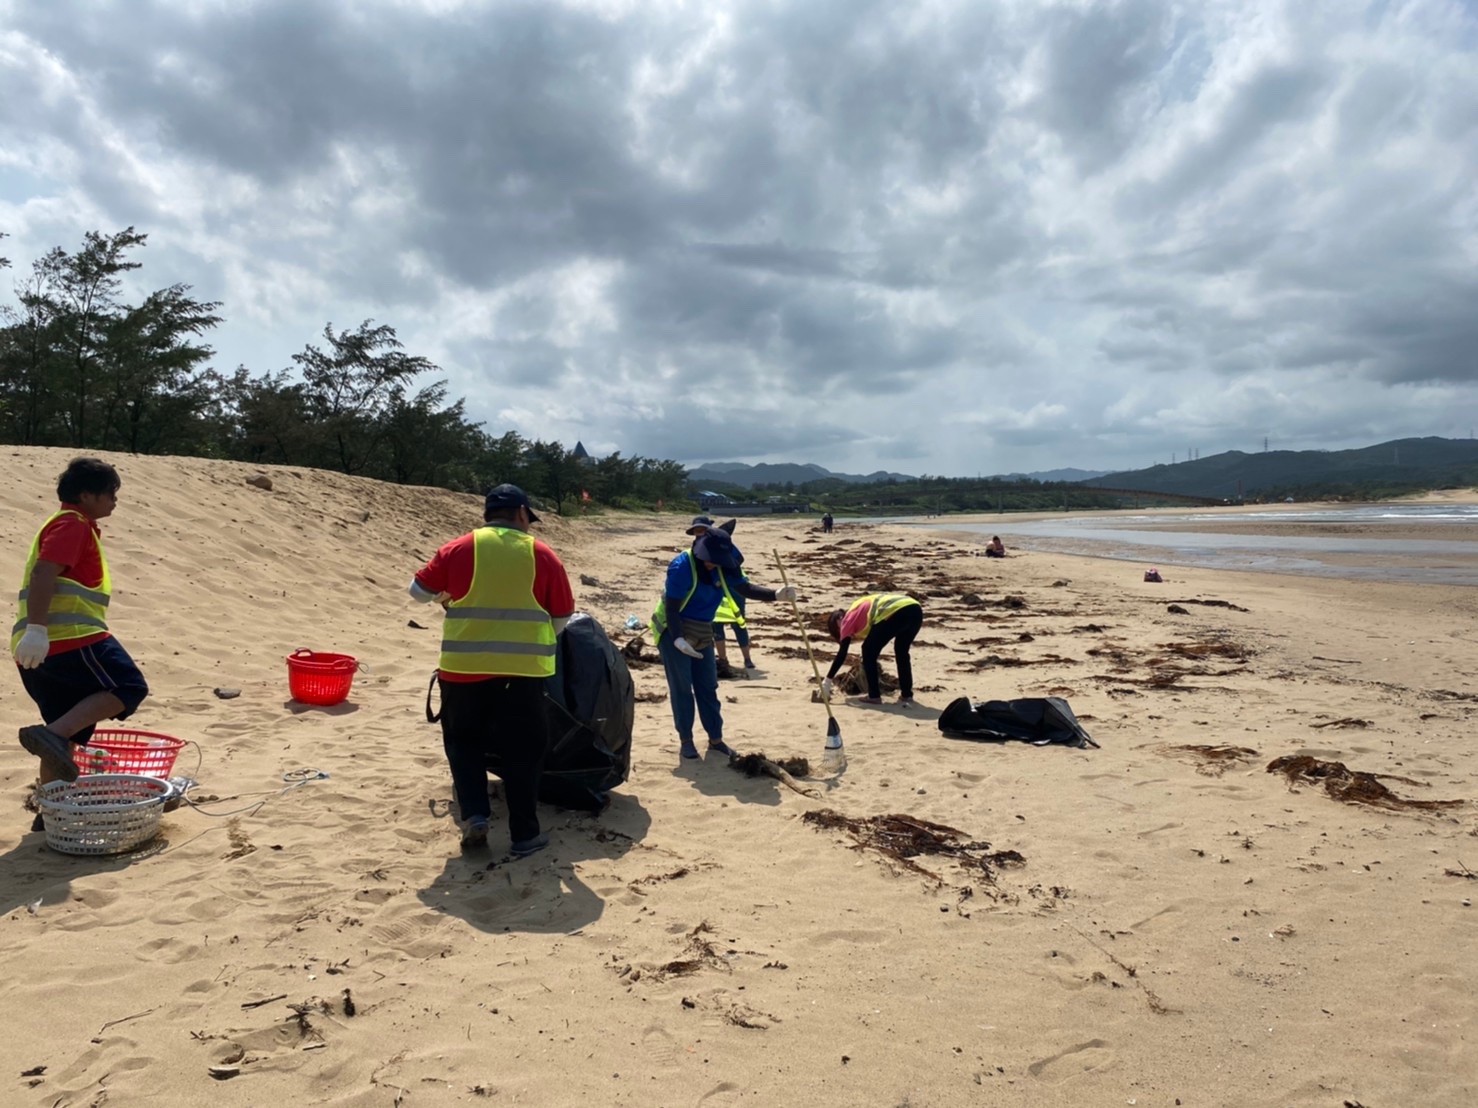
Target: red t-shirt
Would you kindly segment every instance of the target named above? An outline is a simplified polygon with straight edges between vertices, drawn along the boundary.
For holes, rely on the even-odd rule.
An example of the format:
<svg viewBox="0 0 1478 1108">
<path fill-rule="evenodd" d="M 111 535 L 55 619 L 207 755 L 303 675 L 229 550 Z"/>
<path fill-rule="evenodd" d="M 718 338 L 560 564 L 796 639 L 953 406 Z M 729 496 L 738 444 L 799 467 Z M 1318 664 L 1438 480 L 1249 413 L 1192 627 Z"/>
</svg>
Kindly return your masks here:
<svg viewBox="0 0 1478 1108">
<path fill-rule="evenodd" d="M 62 565 L 61 575 L 87 588 L 100 588 L 104 576 L 99 546 L 100 530 L 95 522 L 85 518 L 76 504 L 62 504 L 61 509 L 68 512 L 45 525 L 40 534 L 38 559 Z M 51 643 L 48 656 L 72 651 L 108 638 L 111 632 L 104 631 L 93 635 Z"/>
<path fill-rule="evenodd" d="M 475 536 L 471 532 L 442 546 L 427 564 L 414 577 L 424 589 L 434 593 L 445 592 L 454 600 L 462 599 L 470 590 L 475 564 Z M 574 613 L 573 595 L 563 563 L 550 547 L 536 539 L 534 543 L 535 571 L 532 589 L 536 602 L 554 618 L 568 617 Z M 488 679 L 489 675 L 449 673 L 441 670 L 441 679 L 451 682 L 468 682 Z"/>
</svg>

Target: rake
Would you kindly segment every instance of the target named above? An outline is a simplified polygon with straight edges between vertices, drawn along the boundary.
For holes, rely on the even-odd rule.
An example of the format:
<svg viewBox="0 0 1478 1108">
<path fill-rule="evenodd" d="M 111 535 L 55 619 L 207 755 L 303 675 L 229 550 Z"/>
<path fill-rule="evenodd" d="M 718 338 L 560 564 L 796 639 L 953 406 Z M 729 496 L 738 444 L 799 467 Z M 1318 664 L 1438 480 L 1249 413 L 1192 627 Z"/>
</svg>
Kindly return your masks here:
<svg viewBox="0 0 1478 1108">
<path fill-rule="evenodd" d="M 823 691 L 821 696 L 828 718 L 825 747 L 828 752 L 839 752 L 844 748 L 839 724 L 833 713 L 829 699 Z M 818 688 L 821 688 L 821 677 L 808 634 L 796 600 L 792 599 L 790 603 L 794 617 L 809 659 Z M 778 549 L 772 551 L 783 585 L 789 587 L 788 578 Z M 841 755 L 832 755 L 834 759 Z"/>
</svg>

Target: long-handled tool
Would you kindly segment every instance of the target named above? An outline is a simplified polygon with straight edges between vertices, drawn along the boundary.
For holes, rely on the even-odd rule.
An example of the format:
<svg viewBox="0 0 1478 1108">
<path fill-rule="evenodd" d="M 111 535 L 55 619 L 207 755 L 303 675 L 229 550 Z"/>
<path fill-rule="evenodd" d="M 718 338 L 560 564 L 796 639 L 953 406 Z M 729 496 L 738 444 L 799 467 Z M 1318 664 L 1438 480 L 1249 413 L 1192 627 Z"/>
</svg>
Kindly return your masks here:
<svg viewBox="0 0 1478 1108">
<path fill-rule="evenodd" d="M 843 744 L 839 723 L 833 714 L 829 700 L 825 692 L 820 673 L 812 648 L 809 634 L 803 620 L 796 600 L 792 598 L 791 603 L 792 611 L 804 644 L 828 718 L 828 723 L 825 747 L 827 751 L 841 751 Z M 783 585 L 788 587 L 788 579 L 778 549 L 772 551 Z"/>
</svg>

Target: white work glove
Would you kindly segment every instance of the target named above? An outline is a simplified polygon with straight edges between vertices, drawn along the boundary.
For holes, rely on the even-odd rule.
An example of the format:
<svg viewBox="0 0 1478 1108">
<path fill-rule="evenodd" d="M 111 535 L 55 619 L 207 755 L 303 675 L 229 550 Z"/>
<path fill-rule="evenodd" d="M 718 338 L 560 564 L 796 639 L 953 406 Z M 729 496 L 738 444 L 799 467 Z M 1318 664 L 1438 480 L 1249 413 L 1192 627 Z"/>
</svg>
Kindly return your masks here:
<svg viewBox="0 0 1478 1108">
<path fill-rule="evenodd" d="M 703 657 L 702 653 L 693 647 L 684 637 L 679 636 L 674 638 L 674 646 L 682 653 L 694 659 L 700 659 Z"/>
<path fill-rule="evenodd" d="M 49 639 L 47 627 L 42 624 L 28 624 L 13 652 L 14 660 L 24 669 L 34 669 L 45 661 L 49 653 Z"/>
<path fill-rule="evenodd" d="M 796 587 L 788 585 L 776 590 L 776 602 L 795 602 L 798 598 L 798 593 Z"/>
<path fill-rule="evenodd" d="M 821 681 L 820 689 L 822 698 L 828 701 L 830 700 L 834 687 L 833 680 L 829 677 L 824 677 Z"/>
</svg>

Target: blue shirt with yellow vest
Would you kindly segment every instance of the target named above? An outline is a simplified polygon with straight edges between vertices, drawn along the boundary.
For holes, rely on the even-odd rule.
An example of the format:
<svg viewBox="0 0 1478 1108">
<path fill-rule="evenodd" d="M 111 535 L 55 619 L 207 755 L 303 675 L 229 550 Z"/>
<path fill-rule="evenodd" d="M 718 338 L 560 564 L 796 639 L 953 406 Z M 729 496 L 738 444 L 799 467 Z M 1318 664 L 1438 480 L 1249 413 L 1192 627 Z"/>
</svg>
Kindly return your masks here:
<svg viewBox="0 0 1478 1108">
<path fill-rule="evenodd" d="M 776 600 L 776 590 L 753 585 L 739 570 L 743 557 L 724 533 L 711 531 L 699 539 L 693 547 L 678 554 L 668 565 L 663 593 L 650 622 L 660 637 L 672 622 L 686 621 L 695 634 L 700 634 L 696 625 L 711 625 L 721 607 L 737 606 L 736 597 L 768 601 Z"/>
</svg>

